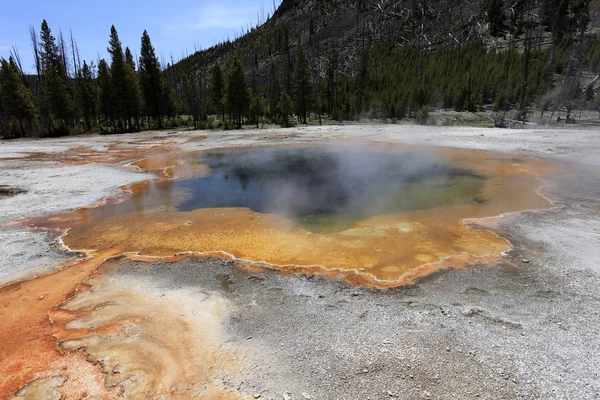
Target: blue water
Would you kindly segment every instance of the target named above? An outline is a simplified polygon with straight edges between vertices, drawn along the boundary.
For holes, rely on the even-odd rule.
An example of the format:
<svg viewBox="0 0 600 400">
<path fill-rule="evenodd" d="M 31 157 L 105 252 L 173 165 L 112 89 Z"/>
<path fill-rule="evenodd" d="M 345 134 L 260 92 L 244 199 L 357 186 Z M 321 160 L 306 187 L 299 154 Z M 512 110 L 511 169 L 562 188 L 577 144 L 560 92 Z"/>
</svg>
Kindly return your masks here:
<svg viewBox="0 0 600 400">
<path fill-rule="evenodd" d="M 458 204 L 481 203 L 479 194 L 486 178 L 468 170 L 458 169 L 438 160 L 435 153 L 386 152 L 354 149 L 324 150 L 310 149 L 267 149 L 220 153 L 216 152 L 202 155 L 202 162 L 210 167 L 212 172 L 209 176 L 174 181 L 174 188 L 187 193 L 186 199 L 176 206 L 181 211 L 191 211 L 199 208 L 246 207 L 256 212 L 276 214 L 292 219 L 306 226 L 313 226 L 316 230 L 333 226 L 344 226 L 364 217 Z"/>
</svg>

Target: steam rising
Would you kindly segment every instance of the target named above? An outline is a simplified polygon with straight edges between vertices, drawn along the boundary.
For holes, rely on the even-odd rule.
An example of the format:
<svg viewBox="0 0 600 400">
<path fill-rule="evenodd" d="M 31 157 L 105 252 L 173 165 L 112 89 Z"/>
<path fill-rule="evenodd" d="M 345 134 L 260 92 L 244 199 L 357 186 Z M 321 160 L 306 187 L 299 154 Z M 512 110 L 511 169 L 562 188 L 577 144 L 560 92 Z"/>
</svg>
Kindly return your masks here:
<svg viewBox="0 0 600 400">
<path fill-rule="evenodd" d="M 258 212 L 275 214 L 292 219 L 304 226 L 314 230 L 341 229 L 358 220 L 370 216 L 436 207 L 453 204 L 461 204 L 479 201 L 477 196 L 485 178 L 469 171 L 453 168 L 448 164 L 437 161 L 435 153 L 415 152 L 388 152 L 362 149 L 355 147 L 345 147 L 332 149 L 285 149 L 251 150 L 235 153 L 211 153 L 204 156 L 203 162 L 209 165 L 213 172 L 210 176 L 176 182 L 178 189 L 193 193 L 191 197 L 179 205 L 179 210 L 188 211 L 198 208 L 229 207 L 247 207 Z"/>
</svg>

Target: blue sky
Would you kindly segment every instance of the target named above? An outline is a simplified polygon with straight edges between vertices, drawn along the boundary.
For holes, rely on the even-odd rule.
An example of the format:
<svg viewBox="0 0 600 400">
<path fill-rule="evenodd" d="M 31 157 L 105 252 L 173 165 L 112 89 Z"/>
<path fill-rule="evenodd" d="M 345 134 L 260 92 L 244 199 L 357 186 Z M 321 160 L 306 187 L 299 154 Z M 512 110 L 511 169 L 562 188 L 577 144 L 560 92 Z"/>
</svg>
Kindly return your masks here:
<svg viewBox="0 0 600 400">
<path fill-rule="evenodd" d="M 129 46 L 134 54 L 139 54 L 140 40 L 144 28 L 148 31 L 158 55 L 162 55 L 168 62 L 172 53 L 175 59 L 181 58 L 186 51 L 190 54 L 194 52 L 194 47 L 206 48 L 228 37 L 232 38 L 248 24 L 255 25 L 259 14 L 263 8 L 265 16 L 273 10 L 273 0 L 161 0 L 99 0 L 77 1 L 58 0 L 48 1 L 35 0 L 23 2 L 8 2 L 3 6 L 0 15 L 0 57 L 8 57 L 11 46 L 16 46 L 20 53 L 24 69 L 30 71 L 34 69 L 29 36 L 29 26 L 33 25 L 38 32 L 43 19 L 47 20 L 56 38 L 61 28 L 66 40 L 71 28 L 78 45 L 82 59 L 96 61 L 99 56 L 103 58 L 108 57 L 106 50 L 111 24 L 115 25 L 124 46 Z M 282 0 L 275 0 L 277 6 Z"/>
</svg>

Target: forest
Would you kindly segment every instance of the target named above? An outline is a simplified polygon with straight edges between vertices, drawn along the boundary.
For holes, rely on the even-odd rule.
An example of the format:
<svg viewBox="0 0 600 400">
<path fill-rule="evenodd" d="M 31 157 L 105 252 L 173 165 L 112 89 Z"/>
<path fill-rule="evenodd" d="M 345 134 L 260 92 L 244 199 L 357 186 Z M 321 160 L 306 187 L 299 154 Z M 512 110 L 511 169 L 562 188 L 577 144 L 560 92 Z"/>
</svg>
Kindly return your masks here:
<svg viewBox="0 0 600 400">
<path fill-rule="evenodd" d="M 265 124 L 290 125 L 336 121 L 384 120 L 390 122 L 408 120 L 426 124 L 431 110 L 452 110 L 460 112 L 491 111 L 496 126 L 504 127 L 509 116 L 519 121 L 529 121 L 535 110 L 549 121 L 557 110 L 567 114 L 567 122 L 576 122 L 575 113 L 582 110 L 600 111 L 600 39 L 592 21 L 594 9 L 590 0 L 520 1 L 512 5 L 502 0 L 487 0 L 476 5 L 478 18 L 472 18 L 461 24 L 449 16 L 447 26 L 439 23 L 440 13 L 436 16 L 434 2 L 425 7 L 413 0 L 413 12 L 404 14 L 394 9 L 373 10 L 372 3 L 366 0 L 346 9 L 351 24 L 340 34 L 327 31 L 331 11 L 322 9 L 332 1 L 294 11 L 300 2 L 284 2 L 276 12 L 240 37 L 170 63 L 161 62 L 146 30 L 141 36 L 138 59 L 134 59 L 131 49 L 123 46 L 113 25 L 108 33 L 108 58 L 82 62 L 72 33 L 67 42 L 61 31 L 56 38 L 44 19 L 39 30 L 29 28 L 36 74 L 26 74 L 15 48 L 8 60 L 2 58 L 0 69 L 0 135 L 5 138 L 32 136 L 59 136 L 84 132 L 117 133 L 185 126 L 196 129 L 241 129 L 244 125 L 259 127 Z"/>
</svg>

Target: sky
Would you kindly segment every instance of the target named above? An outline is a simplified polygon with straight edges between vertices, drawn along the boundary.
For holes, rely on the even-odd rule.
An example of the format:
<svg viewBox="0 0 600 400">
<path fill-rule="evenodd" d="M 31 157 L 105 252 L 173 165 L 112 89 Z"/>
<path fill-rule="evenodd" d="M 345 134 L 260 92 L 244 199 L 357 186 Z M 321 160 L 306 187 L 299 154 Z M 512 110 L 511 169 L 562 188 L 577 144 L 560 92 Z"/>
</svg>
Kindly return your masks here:
<svg viewBox="0 0 600 400">
<path fill-rule="evenodd" d="M 10 49 L 15 45 L 20 54 L 24 70 L 31 72 L 35 70 L 29 35 L 29 26 L 33 25 L 38 33 L 42 20 L 46 19 L 54 36 L 57 38 L 61 29 L 67 42 L 70 28 L 78 46 L 82 61 L 96 61 L 100 58 L 108 58 L 107 48 L 111 24 L 115 25 L 124 48 L 128 45 L 134 55 L 139 54 L 142 31 L 147 30 L 158 55 L 169 63 L 171 56 L 176 60 L 193 53 L 195 48 L 207 48 L 228 38 L 232 39 L 241 32 L 243 27 L 256 25 L 258 17 L 264 9 L 265 16 L 272 14 L 273 0 L 106 0 L 77 1 L 57 0 L 50 1 L 35 0 L 22 3 L 18 1 L 6 2 L 0 13 L 0 57 L 8 58 Z M 282 0 L 275 0 L 277 7 Z"/>
</svg>

